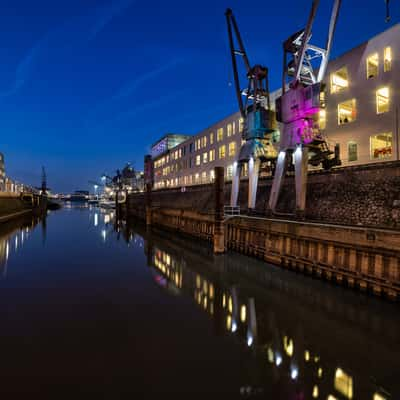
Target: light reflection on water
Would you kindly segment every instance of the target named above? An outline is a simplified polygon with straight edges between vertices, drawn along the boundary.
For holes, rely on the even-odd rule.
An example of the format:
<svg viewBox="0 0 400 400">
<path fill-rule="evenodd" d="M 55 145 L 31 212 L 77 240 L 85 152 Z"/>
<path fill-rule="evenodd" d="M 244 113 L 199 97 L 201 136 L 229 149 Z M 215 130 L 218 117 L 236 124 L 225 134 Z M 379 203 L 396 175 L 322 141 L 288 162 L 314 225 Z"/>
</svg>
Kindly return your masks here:
<svg viewBox="0 0 400 400">
<path fill-rule="evenodd" d="M 377 400 L 397 398 L 392 393 L 400 394 L 397 380 L 380 381 L 379 376 L 385 377 L 399 368 L 400 340 L 400 328 L 398 315 L 389 313 L 398 311 L 397 306 L 374 299 L 364 299 L 364 305 L 357 293 L 347 293 L 343 300 L 343 289 L 336 287 L 325 287 L 326 283 L 312 281 L 308 278 L 278 270 L 261 262 L 236 254 L 215 257 L 203 249 L 198 253 L 198 245 L 189 239 L 183 240 L 154 229 L 152 233 L 138 228 L 137 222 L 115 225 L 116 232 L 122 232 L 125 240 L 144 247 L 155 283 L 164 288 L 167 295 L 193 296 L 194 303 L 213 319 L 218 328 L 216 333 L 234 336 L 237 341 L 248 347 L 254 357 L 250 379 L 240 387 L 240 392 L 244 397 L 261 395 L 267 392 L 272 379 L 277 386 L 290 386 L 292 380 L 292 397 L 285 398 L 305 399 L 318 398 L 331 400 L 360 398 Z M 356 339 L 359 334 L 361 341 L 370 341 L 375 348 L 363 348 Z M 315 332 L 314 324 L 326 325 L 326 332 Z M 283 304 L 292 315 L 279 315 Z M 391 311 L 383 315 L 373 313 L 387 307 Z M 138 229 L 144 237 L 137 236 Z M 372 352 L 367 356 L 362 352 Z"/>
<path fill-rule="evenodd" d="M 115 211 L 84 205 L 70 205 L 45 220 L 23 220 L 0 228 L 0 264 L 3 277 L 0 289 L 0 319 L 3 325 L 0 337 L 10 354 L 3 354 L 8 368 L 0 370 L 3 376 L 33 376 L 34 385 L 41 381 L 37 376 L 57 387 L 57 380 L 64 378 L 69 384 L 75 380 L 102 394 L 106 392 L 117 398 L 120 393 L 134 393 L 141 390 L 167 392 L 184 390 L 189 397 L 201 388 L 209 399 L 214 387 L 216 398 L 223 398 L 227 392 L 233 398 L 304 399 L 367 399 L 376 400 L 400 398 L 400 386 L 395 373 L 400 370 L 400 324 L 398 306 L 283 270 L 235 253 L 215 257 L 207 246 L 192 240 L 156 230 L 150 232 L 137 222 L 115 221 Z M 15 312 L 9 312 L 8 304 L 20 303 Z M 31 366 L 25 357 L 31 351 L 35 356 Z M 62 368 L 60 372 L 48 378 L 54 368 Z M 37 371 L 38 359 L 47 361 L 40 364 L 41 376 Z M 15 369 L 10 372 L 10 365 L 15 361 Z M 40 221 L 42 229 L 33 229 Z M 7 267 L 15 273 L 6 275 Z M 149 385 L 143 384 L 149 374 Z M 28 368 L 21 372 L 21 364 Z M 112 375 L 106 386 L 102 385 Z"/>
<path fill-rule="evenodd" d="M 8 261 L 10 257 L 11 257 L 19 251 L 22 251 L 24 244 L 29 238 L 31 232 L 40 221 L 39 217 L 28 215 L 5 222 L 0 223 L 0 277 L 6 278 Z"/>
</svg>

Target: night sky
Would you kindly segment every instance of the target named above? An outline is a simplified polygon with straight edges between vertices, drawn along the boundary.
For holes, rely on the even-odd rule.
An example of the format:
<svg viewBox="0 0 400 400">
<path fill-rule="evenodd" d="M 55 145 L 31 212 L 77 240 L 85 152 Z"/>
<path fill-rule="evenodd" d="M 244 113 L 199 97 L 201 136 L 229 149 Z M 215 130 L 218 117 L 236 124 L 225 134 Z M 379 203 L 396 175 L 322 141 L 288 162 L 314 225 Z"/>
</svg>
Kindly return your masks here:
<svg viewBox="0 0 400 400">
<path fill-rule="evenodd" d="M 7 172 L 10 177 L 35 186 L 40 184 L 41 166 L 46 165 L 49 186 L 56 192 L 89 189 L 88 180 L 98 180 L 103 171 L 111 174 L 128 162 L 142 170 L 143 155 L 149 151 L 150 145 L 166 132 L 194 134 L 237 110 L 233 86 L 224 13 L 226 7 L 231 7 L 237 19 L 251 63 L 261 63 L 270 67 L 270 89 L 279 88 L 282 62 L 281 43 L 291 34 L 305 26 L 311 0 L 263 1 L 253 3 L 243 0 L 162 1 L 108 0 L 2 0 L 0 7 L 0 118 L 1 131 L 0 150 L 5 154 Z M 385 24 L 385 6 L 383 0 L 343 0 L 332 56 L 339 55 L 398 22 L 400 15 L 400 0 L 392 0 L 392 22 Z M 322 0 L 315 26 L 313 43 L 324 44 L 332 0 Z"/>
</svg>

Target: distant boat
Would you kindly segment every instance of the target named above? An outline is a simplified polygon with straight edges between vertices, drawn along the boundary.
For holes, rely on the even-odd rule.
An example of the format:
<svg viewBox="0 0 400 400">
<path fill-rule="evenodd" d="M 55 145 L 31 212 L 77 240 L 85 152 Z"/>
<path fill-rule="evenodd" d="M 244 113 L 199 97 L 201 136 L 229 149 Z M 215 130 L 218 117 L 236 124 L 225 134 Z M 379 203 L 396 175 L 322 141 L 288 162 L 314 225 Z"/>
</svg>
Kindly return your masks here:
<svg viewBox="0 0 400 400">
<path fill-rule="evenodd" d="M 89 192 L 87 191 L 76 191 L 70 196 L 69 200 L 72 202 L 87 202 L 89 199 Z"/>
<path fill-rule="evenodd" d="M 103 208 L 115 208 L 115 200 L 103 200 L 105 199 L 98 201 L 99 206 Z"/>
</svg>

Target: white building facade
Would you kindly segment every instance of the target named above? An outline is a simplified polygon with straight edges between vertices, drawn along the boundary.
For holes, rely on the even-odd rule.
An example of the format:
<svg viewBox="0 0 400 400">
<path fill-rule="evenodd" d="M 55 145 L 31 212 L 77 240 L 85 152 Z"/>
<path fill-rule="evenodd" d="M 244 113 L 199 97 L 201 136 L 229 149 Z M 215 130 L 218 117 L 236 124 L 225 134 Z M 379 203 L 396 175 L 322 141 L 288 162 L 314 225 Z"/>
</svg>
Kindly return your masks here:
<svg viewBox="0 0 400 400">
<path fill-rule="evenodd" d="M 326 108 L 320 114 L 320 126 L 331 148 L 336 144 L 340 144 L 340 155 L 343 166 L 349 166 L 400 160 L 399 137 L 400 73 L 400 23 L 330 62 L 328 66 L 325 92 Z M 232 179 L 233 164 L 242 143 L 242 124 L 239 112 L 235 113 L 171 148 L 153 158 L 154 170 L 154 189 L 210 183 L 214 180 L 214 166 L 224 166 L 226 180 Z M 271 104 L 275 104 L 275 99 L 281 94 L 279 90 L 271 94 Z M 246 165 L 243 172 L 243 177 L 247 176 Z"/>
</svg>

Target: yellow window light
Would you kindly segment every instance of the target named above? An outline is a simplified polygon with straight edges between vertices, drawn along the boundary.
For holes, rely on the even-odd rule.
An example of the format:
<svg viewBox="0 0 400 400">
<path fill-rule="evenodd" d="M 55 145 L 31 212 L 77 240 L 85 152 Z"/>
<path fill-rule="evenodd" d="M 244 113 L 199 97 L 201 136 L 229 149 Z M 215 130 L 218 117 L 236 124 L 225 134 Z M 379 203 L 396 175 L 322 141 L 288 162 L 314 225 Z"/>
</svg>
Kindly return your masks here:
<svg viewBox="0 0 400 400">
<path fill-rule="evenodd" d="M 343 395 L 348 399 L 352 399 L 353 397 L 353 378 L 349 375 L 344 372 L 341 368 L 337 368 L 335 375 L 334 386 L 337 391 Z"/>
</svg>

